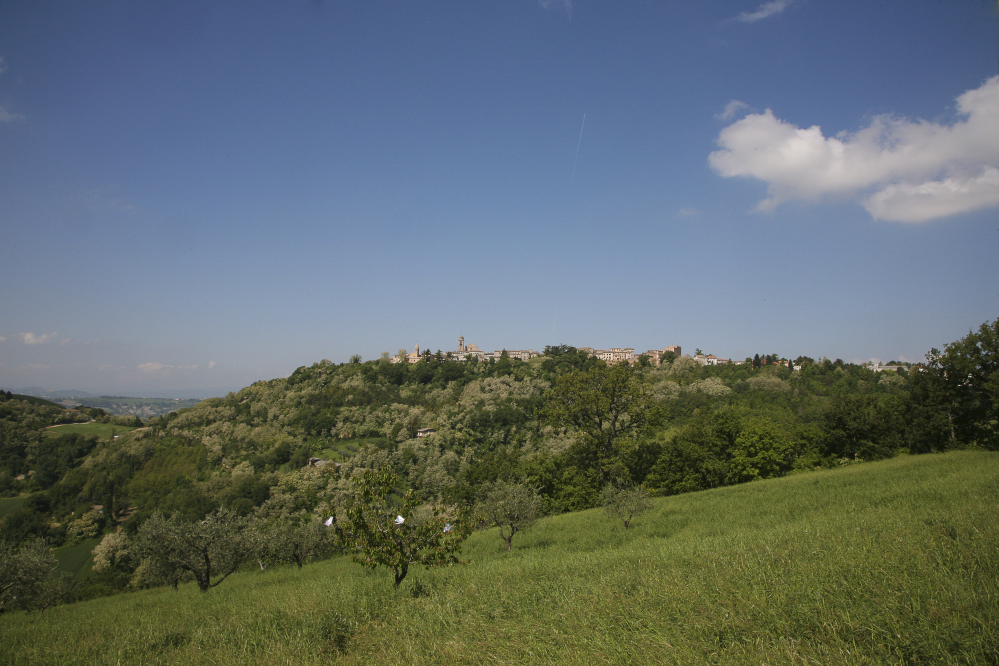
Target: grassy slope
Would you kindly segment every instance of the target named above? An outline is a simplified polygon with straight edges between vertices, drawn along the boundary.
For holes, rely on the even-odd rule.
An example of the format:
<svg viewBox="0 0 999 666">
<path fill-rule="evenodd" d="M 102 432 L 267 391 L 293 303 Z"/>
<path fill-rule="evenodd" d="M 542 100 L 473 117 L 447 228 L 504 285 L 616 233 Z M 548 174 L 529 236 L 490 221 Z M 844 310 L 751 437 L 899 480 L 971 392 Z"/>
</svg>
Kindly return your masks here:
<svg viewBox="0 0 999 666">
<path fill-rule="evenodd" d="M 0 498 L 0 517 L 22 508 L 27 498 L 25 497 L 16 497 L 12 498 Z"/>
<path fill-rule="evenodd" d="M 554 517 L 515 539 L 515 552 L 505 553 L 494 530 L 473 535 L 465 549 L 473 564 L 442 570 L 415 570 L 396 593 L 385 570 L 368 573 L 344 558 L 293 569 L 238 574 L 203 596 L 190 584 L 179 591 L 153 590 L 57 608 L 42 615 L 0 615 L 0 662 L 10 664 L 149 664 L 650 663 L 996 663 L 999 659 L 999 454 L 966 453 L 904 458 L 663 499 L 627 532 L 598 510 Z"/>
<path fill-rule="evenodd" d="M 92 550 L 100 543 L 101 538 L 95 538 L 86 540 L 76 545 L 59 548 L 54 551 L 58 562 L 58 571 L 72 573 L 75 581 L 82 583 L 90 573 L 93 560 Z"/>
<path fill-rule="evenodd" d="M 135 430 L 135 428 L 96 422 L 89 423 L 79 423 L 58 425 L 49 427 L 45 431 L 45 435 L 53 437 L 64 434 L 73 433 L 78 433 L 86 435 L 94 435 L 102 439 L 109 439 L 113 434 L 120 435 L 130 431 Z"/>
</svg>

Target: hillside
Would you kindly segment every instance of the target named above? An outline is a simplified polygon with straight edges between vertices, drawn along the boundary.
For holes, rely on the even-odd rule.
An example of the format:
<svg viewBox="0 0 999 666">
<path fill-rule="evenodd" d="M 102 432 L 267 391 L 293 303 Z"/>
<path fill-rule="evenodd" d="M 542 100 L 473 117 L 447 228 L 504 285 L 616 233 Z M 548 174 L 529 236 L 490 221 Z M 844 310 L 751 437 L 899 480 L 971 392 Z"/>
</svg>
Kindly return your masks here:
<svg viewBox="0 0 999 666">
<path fill-rule="evenodd" d="M 82 400 L 89 407 L 101 409 L 110 414 L 117 416 L 127 415 L 139 417 L 145 419 L 156 416 L 162 416 L 178 410 L 190 408 L 199 403 L 200 399 L 143 398 L 116 396 L 102 396 L 98 397 L 88 397 Z"/>
<path fill-rule="evenodd" d="M 665 498 L 626 531 L 600 510 L 553 516 L 522 535 L 508 554 L 494 529 L 472 535 L 464 548 L 471 564 L 438 570 L 415 570 L 396 593 L 384 568 L 369 574 L 345 557 L 309 565 L 302 569 L 246 570 L 205 595 L 191 584 L 58 607 L 43 614 L 0 616 L 0 661 L 7 664 L 150 664 L 649 663 L 920 663 L 985 664 L 999 660 L 999 530 L 994 515 L 999 496 L 999 454 L 957 451 L 946 455 L 916 456 Z"/>
</svg>

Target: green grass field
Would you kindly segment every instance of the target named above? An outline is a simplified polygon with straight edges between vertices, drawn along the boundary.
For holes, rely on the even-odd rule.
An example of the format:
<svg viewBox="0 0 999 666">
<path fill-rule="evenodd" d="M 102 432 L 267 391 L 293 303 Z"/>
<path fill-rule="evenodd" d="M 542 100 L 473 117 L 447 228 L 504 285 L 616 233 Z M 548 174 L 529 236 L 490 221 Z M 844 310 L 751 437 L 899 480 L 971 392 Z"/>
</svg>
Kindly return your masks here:
<svg viewBox="0 0 999 666">
<path fill-rule="evenodd" d="M 384 568 L 368 573 L 344 557 L 295 569 L 241 572 L 204 595 L 193 585 L 121 595 L 53 609 L 42 615 L 21 613 L 0 615 L 0 664 L 650 664 L 996 664 L 999 655 L 999 454 L 959 452 L 895 459 L 662 499 L 627 530 L 599 510 L 552 517 L 514 540 L 514 552 L 506 553 L 494 529 L 475 533 L 465 545 L 471 564 L 436 570 L 414 569 L 397 592 Z"/>
<path fill-rule="evenodd" d="M 83 582 L 90 572 L 93 560 L 92 550 L 100 543 L 101 537 L 89 539 L 73 546 L 69 546 L 56 549 L 55 553 L 58 563 L 57 571 L 72 573 L 76 582 Z"/>
<path fill-rule="evenodd" d="M 11 498 L 0 498 L 0 517 L 22 508 L 27 498 L 25 497 L 13 497 Z"/>
<path fill-rule="evenodd" d="M 135 428 L 119 426 L 96 422 L 58 425 L 47 428 L 44 432 L 46 436 L 53 437 L 70 433 L 79 433 L 87 435 L 95 435 L 102 439 L 107 439 L 113 435 L 120 435 L 136 429 Z"/>
</svg>

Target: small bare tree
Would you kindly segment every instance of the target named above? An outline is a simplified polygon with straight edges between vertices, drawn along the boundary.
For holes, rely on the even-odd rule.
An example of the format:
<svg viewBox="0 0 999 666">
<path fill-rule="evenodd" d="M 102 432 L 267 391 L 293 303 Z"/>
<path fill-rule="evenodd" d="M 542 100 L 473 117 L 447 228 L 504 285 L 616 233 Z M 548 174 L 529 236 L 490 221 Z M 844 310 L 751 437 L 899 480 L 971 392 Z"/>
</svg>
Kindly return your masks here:
<svg viewBox="0 0 999 666">
<path fill-rule="evenodd" d="M 622 489 L 608 484 L 601 494 L 601 503 L 608 513 L 622 520 L 626 530 L 633 518 L 646 512 L 652 508 L 652 503 L 646 490 L 640 487 Z"/>
<path fill-rule="evenodd" d="M 490 486 L 480 505 L 480 511 L 487 516 L 488 521 L 499 527 L 501 536 L 509 552 L 512 548 L 512 539 L 516 533 L 527 529 L 535 523 L 540 513 L 541 499 L 536 490 L 524 485 L 498 481 Z"/>
</svg>

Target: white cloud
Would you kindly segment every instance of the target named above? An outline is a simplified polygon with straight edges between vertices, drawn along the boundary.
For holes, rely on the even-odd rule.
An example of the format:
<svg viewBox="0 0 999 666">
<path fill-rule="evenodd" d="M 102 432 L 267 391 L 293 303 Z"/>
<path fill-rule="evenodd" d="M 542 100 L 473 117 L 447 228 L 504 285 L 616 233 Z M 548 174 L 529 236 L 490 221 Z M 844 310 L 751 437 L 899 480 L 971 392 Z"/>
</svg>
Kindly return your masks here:
<svg viewBox="0 0 999 666">
<path fill-rule="evenodd" d="M 686 207 L 679 210 L 677 214 L 682 217 L 686 217 L 699 215 L 702 213 L 699 209 L 692 207 Z"/>
<path fill-rule="evenodd" d="M 212 361 L 211 360 L 208 364 L 208 369 L 212 369 L 216 367 L 216 362 Z"/>
<path fill-rule="evenodd" d="M 24 119 L 24 116 L 20 114 L 14 114 L 9 112 L 4 108 L 0 106 L 0 123 L 4 123 L 11 122 L 18 120 Z"/>
<path fill-rule="evenodd" d="M 725 107 L 721 113 L 715 115 L 715 118 L 721 120 L 730 120 L 743 109 L 748 108 L 748 104 L 738 100 L 731 100 Z"/>
<path fill-rule="evenodd" d="M 733 19 L 740 22 L 751 23 L 758 21 L 783 12 L 787 7 L 791 5 L 793 0 L 772 0 L 762 4 L 753 12 L 743 12 Z"/>
<path fill-rule="evenodd" d="M 137 369 L 146 374 L 163 374 L 173 372 L 187 372 L 199 370 L 198 364 L 188 365 L 174 365 L 155 362 L 148 362 L 137 365 Z"/>
<path fill-rule="evenodd" d="M 8 339 L 6 337 L 2 336 L 0 336 L 0 343 L 4 342 Z"/>
<path fill-rule="evenodd" d="M 26 332 L 24 333 L 20 333 L 14 336 L 22 341 L 23 344 L 30 345 L 37 345 L 44 344 L 57 337 L 57 333 L 55 333 L 36 335 L 30 332 Z"/>
<path fill-rule="evenodd" d="M 572 7 L 571 0 L 539 0 L 539 4 L 543 9 L 564 8 L 566 12 L 571 13 Z"/>
<path fill-rule="evenodd" d="M 709 165 L 724 177 L 744 176 L 767 182 L 769 196 L 756 205 L 759 211 L 771 211 L 784 202 L 799 200 L 817 201 L 827 196 L 856 197 L 875 219 L 910 222 L 920 222 L 999 205 L 999 91 L 999 75 L 957 98 L 957 110 L 962 118 L 950 125 L 878 115 L 869 126 L 854 133 L 842 132 L 834 137 L 825 137 L 818 125 L 804 129 L 776 118 L 771 110 L 749 115 L 723 129 L 716 140 L 721 149 L 710 154 Z"/>
</svg>

